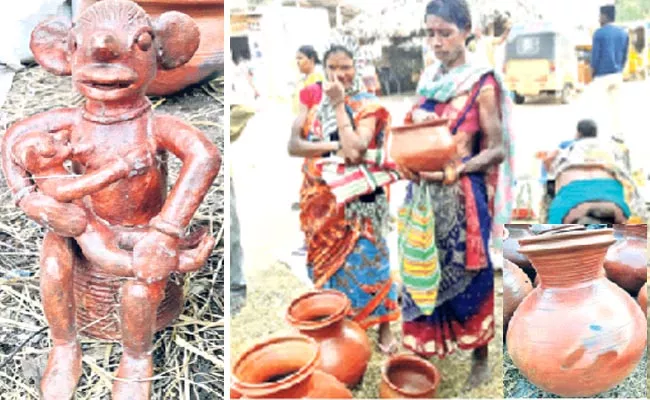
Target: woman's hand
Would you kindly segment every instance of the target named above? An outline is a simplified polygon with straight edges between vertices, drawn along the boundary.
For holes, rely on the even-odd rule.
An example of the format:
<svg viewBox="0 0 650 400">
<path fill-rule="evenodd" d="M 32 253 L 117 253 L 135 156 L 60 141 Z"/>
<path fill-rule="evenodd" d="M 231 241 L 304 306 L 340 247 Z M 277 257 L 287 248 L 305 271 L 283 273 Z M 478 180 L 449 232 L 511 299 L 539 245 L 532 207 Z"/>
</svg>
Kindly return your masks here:
<svg viewBox="0 0 650 400">
<path fill-rule="evenodd" d="M 420 177 L 418 173 L 409 169 L 405 167 L 397 165 L 397 169 L 398 173 L 405 179 L 418 183 L 420 182 Z"/>
<path fill-rule="evenodd" d="M 331 103 L 335 106 L 343 102 L 345 97 L 345 89 L 342 83 L 338 79 L 335 74 L 329 73 L 329 80 L 323 84 L 323 90 L 325 94 L 329 97 Z"/>
</svg>

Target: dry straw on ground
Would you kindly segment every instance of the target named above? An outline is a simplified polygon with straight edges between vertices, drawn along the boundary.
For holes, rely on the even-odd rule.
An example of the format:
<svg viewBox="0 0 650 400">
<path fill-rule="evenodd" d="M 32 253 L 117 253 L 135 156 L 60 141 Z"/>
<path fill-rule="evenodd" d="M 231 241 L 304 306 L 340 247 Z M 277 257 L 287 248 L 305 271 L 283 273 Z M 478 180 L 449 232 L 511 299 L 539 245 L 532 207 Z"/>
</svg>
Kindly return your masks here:
<svg viewBox="0 0 650 400">
<path fill-rule="evenodd" d="M 265 337 L 291 331 L 285 321 L 285 312 L 291 300 L 308 290 L 290 271 L 285 265 L 278 263 L 266 268 L 261 268 L 249 277 L 249 293 L 246 306 L 242 310 L 231 322 L 231 363 L 252 344 Z M 498 292 L 495 296 L 495 324 L 496 334 L 489 347 L 490 355 L 490 367 L 492 378 L 490 382 L 470 392 L 463 392 L 462 388 L 469 374 L 470 362 L 470 353 L 465 351 L 458 352 L 444 360 L 434 359 L 430 360 L 441 370 L 442 380 L 437 397 L 452 398 L 503 398 L 502 365 L 502 295 Z M 364 378 L 360 385 L 353 390 L 355 398 L 377 398 L 381 364 L 385 357 L 377 350 L 377 329 L 371 328 L 369 333 L 373 346 L 373 354 Z M 393 330 L 397 336 L 401 330 L 399 323 L 394 323 Z M 495 287 L 502 287 L 500 273 L 495 280 Z"/>
<path fill-rule="evenodd" d="M 224 297 L 223 283 L 224 229 L 224 182 L 223 169 L 194 217 L 193 226 L 206 226 L 218 243 L 206 266 L 200 271 L 189 276 L 185 285 L 185 306 L 181 317 L 170 327 L 155 336 L 154 399 L 223 399 Z M 0 365 L 4 363 L 15 349 L 32 334 L 46 327 L 39 292 L 38 254 L 43 236 L 43 229 L 28 219 L 13 204 L 3 177 L 0 181 Z M 0 113 L 0 137 L 15 120 L 57 107 L 79 105 L 83 99 L 72 90 L 70 78 L 56 78 L 37 66 L 17 73 L 11 92 Z M 223 80 L 219 78 L 173 97 L 151 99 L 158 112 L 173 114 L 201 129 L 223 152 Z M 39 380 L 44 368 L 50 343 L 46 329 L 42 334 L 38 334 L 0 369 L 0 391 L 2 399 L 39 399 Z M 86 339 L 82 341 L 83 355 L 83 375 L 79 383 L 76 399 L 109 400 L 112 375 L 119 361 L 121 347 L 117 344 Z M 178 175 L 180 162 L 172 156 L 169 182 L 173 183 Z"/>
</svg>

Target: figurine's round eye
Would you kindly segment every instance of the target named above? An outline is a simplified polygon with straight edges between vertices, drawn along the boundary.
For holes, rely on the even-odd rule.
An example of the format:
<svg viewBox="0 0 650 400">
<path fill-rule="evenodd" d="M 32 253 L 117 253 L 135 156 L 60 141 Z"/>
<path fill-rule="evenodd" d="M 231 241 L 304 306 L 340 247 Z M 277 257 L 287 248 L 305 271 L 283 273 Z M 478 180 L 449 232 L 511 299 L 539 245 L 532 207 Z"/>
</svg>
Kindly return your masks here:
<svg viewBox="0 0 650 400">
<path fill-rule="evenodd" d="M 139 48 L 143 51 L 145 51 L 149 50 L 152 44 L 153 39 L 150 33 L 148 32 L 142 32 L 138 37 L 136 41 L 137 44 Z"/>
</svg>

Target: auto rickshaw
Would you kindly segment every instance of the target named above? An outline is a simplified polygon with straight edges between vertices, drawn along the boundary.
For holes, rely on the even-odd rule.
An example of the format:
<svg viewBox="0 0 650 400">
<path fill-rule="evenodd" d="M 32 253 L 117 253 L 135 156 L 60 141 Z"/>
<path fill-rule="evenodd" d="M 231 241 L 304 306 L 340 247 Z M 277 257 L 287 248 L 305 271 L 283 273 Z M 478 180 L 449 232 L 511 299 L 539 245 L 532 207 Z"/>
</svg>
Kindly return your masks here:
<svg viewBox="0 0 650 400">
<path fill-rule="evenodd" d="M 563 104 L 568 103 L 574 91 L 579 85 L 579 63 L 574 43 L 566 33 L 551 27 L 542 26 L 533 28 L 521 27 L 514 29 L 507 41 L 504 68 L 505 81 L 508 88 L 514 95 L 515 104 L 524 104 L 526 97 L 544 95 L 551 95 L 560 99 Z"/>
</svg>

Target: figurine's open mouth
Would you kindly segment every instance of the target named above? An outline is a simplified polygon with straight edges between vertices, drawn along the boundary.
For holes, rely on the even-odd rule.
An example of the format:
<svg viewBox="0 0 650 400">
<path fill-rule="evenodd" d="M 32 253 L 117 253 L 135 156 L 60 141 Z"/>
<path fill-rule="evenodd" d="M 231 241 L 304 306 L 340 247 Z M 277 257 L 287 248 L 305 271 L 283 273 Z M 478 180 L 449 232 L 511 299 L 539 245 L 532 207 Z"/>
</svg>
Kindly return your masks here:
<svg viewBox="0 0 650 400">
<path fill-rule="evenodd" d="M 136 82 L 138 78 L 137 74 L 132 69 L 120 65 L 110 64 L 92 64 L 81 68 L 75 75 L 76 81 L 80 84 L 88 88 L 104 92 L 118 91 L 131 88 Z"/>
</svg>

